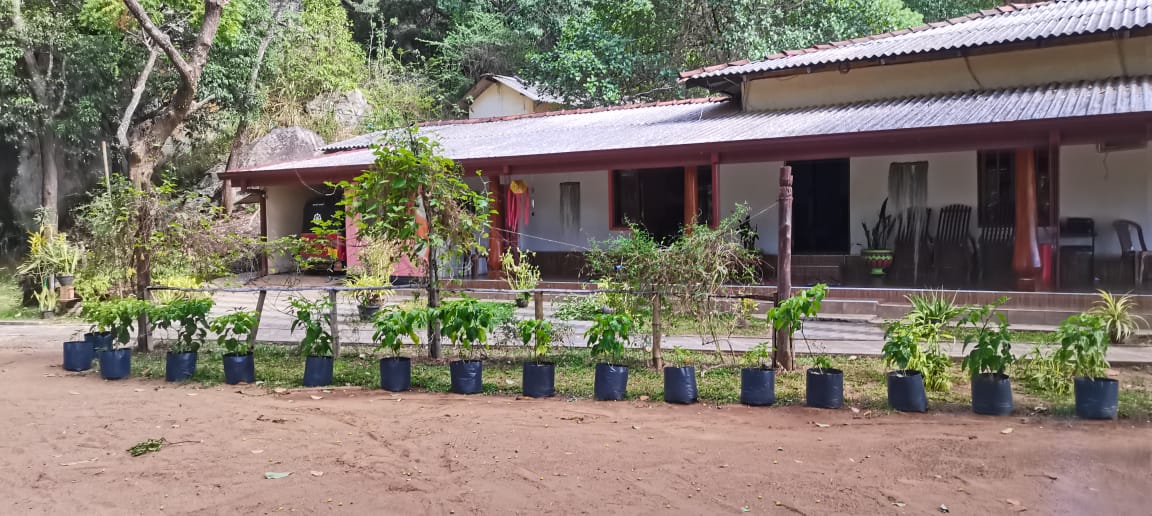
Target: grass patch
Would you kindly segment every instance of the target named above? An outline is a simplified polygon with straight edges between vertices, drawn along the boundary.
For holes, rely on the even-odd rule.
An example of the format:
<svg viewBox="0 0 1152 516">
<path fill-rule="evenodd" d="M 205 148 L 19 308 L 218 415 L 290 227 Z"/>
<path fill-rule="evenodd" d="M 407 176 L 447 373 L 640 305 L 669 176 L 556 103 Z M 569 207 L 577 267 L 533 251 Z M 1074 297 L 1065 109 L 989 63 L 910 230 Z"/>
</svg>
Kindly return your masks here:
<svg viewBox="0 0 1152 516">
<path fill-rule="evenodd" d="M 31 319 L 39 319 L 39 310 L 35 307 L 28 308 L 21 306 L 22 294 L 20 287 L 12 275 L 8 274 L 8 271 L 0 269 L 0 320 Z"/>
</svg>

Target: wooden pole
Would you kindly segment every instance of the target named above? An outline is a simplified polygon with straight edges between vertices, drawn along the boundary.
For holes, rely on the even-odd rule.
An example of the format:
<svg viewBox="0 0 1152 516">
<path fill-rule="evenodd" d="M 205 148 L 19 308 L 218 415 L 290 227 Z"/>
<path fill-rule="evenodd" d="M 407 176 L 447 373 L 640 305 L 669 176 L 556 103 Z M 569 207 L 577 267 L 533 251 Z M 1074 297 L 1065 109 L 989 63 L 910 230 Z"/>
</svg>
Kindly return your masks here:
<svg viewBox="0 0 1152 516">
<path fill-rule="evenodd" d="M 102 148 L 103 162 L 105 181 L 107 190 L 109 195 L 113 194 L 110 180 L 110 165 L 108 160 L 107 145 L 107 141 L 102 141 Z"/>
<path fill-rule="evenodd" d="M 331 289 L 328 293 L 331 306 L 330 321 L 330 329 L 332 336 L 332 345 L 334 358 L 339 358 L 340 354 L 340 338 L 338 316 L 338 312 L 337 291 Z"/>
<path fill-rule="evenodd" d="M 663 368 L 661 345 L 661 335 L 662 337 L 661 320 L 660 295 L 654 294 L 652 300 L 652 366 L 658 370 Z"/>
<path fill-rule="evenodd" d="M 686 230 L 690 230 L 693 225 L 697 222 L 699 208 L 698 207 L 698 189 L 697 168 L 694 166 L 686 166 L 684 169 L 684 204 L 683 223 Z"/>
<path fill-rule="evenodd" d="M 1015 156 L 1015 235 L 1013 261 L 1013 268 L 1017 275 L 1017 287 L 1023 291 L 1035 291 L 1039 282 L 1040 261 L 1037 237 L 1037 211 L 1035 162 L 1033 148 L 1017 149 Z"/>
<path fill-rule="evenodd" d="M 792 193 L 793 178 L 790 166 L 784 166 L 780 168 L 779 185 L 779 198 L 778 207 L 779 213 L 777 278 L 777 292 L 775 302 L 777 306 L 791 296 L 792 213 L 793 191 Z M 794 353 L 791 337 L 791 328 L 785 327 L 775 331 L 775 338 L 774 361 L 776 366 L 784 370 L 794 370 Z"/>
<path fill-rule="evenodd" d="M 501 277 L 500 272 L 502 268 L 501 259 L 503 253 L 504 233 L 505 228 L 502 201 L 504 194 L 504 188 L 497 176 L 491 176 L 489 180 L 489 191 L 491 206 L 493 212 L 490 217 L 488 256 L 488 279 L 497 279 Z"/>
<path fill-rule="evenodd" d="M 248 346 L 250 351 L 254 349 L 261 320 L 267 294 L 267 290 L 259 290 L 256 308 L 256 320 L 251 332 L 248 337 Z"/>
<path fill-rule="evenodd" d="M 544 311 L 543 292 L 539 291 L 533 291 L 534 309 L 534 315 L 536 320 L 540 321 L 544 320 Z"/>
</svg>

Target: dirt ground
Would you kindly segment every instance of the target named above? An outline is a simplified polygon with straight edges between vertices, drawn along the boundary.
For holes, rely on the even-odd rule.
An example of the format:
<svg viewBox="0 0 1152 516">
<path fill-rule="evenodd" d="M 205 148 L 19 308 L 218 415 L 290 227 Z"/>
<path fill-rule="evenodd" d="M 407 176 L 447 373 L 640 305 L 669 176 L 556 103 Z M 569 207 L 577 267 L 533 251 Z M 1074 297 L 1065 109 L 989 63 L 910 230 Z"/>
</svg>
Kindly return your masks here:
<svg viewBox="0 0 1152 516">
<path fill-rule="evenodd" d="M 884 415 L 799 408 L 676 406 L 644 401 L 611 403 L 367 391 L 356 388 L 270 393 L 259 387 L 184 388 L 146 380 L 102 381 L 94 374 L 68 374 L 60 368 L 58 351 L 0 349 L 0 514 L 617 514 L 939 514 L 945 505 L 952 514 L 1148 514 L 1152 501 L 1152 428 L 1124 423 L 1022 418 L 996 419 L 942 414 Z M 173 444 L 135 459 L 126 450 L 142 440 L 162 437 Z M 283 479 L 265 479 L 265 472 L 292 473 Z"/>
</svg>

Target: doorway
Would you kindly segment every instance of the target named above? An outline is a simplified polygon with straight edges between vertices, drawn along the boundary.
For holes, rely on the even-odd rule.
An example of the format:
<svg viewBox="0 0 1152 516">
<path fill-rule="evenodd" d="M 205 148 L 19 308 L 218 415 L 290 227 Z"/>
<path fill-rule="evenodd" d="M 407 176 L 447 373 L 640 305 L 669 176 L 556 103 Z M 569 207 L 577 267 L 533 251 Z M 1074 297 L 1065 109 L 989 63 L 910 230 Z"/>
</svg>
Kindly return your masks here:
<svg viewBox="0 0 1152 516">
<path fill-rule="evenodd" d="M 850 231 L 850 160 L 845 158 L 818 160 L 794 161 L 786 163 L 793 168 L 793 251 L 799 254 L 847 254 L 851 252 Z"/>
</svg>

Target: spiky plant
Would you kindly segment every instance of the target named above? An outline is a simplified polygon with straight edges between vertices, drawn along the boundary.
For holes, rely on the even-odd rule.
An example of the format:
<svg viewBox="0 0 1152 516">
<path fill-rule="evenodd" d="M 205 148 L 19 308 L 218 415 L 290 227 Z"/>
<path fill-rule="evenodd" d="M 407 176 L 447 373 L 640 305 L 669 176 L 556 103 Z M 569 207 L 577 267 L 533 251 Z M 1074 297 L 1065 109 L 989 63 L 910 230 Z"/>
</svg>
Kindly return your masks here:
<svg viewBox="0 0 1152 516">
<path fill-rule="evenodd" d="M 1139 329 L 1148 326 L 1147 320 L 1138 314 L 1133 313 L 1137 303 L 1130 293 L 1116 296 L 1104 290 L 1097 290 L 1099 298 L 1088 312 L 1100 317 L 1106 326 L 1111 343 L 1116 344 L 1122 343 Z"/>
</svg>

